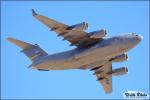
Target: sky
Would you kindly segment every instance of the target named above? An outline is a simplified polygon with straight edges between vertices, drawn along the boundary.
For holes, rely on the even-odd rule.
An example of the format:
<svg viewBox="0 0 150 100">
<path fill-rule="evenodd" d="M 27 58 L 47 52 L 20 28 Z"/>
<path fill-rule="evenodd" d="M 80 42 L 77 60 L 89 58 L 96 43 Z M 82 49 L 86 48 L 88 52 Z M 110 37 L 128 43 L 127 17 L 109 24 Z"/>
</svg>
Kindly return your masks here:
<svg viewBox="0 0 150 100">
<path fill-rule="evenodd" d="M 149 94 L 149 28 L 149 6 L 148 1 L 107 1 L 108 2 L 100 1 L 70 1 L 72 2 L 64 1 L 19 1 L 21 2 L 13 1 L 2 1 L 1 4 L 1 98 L 4 99 L 123 99 L 123 93 L 130 90 L 137 91 L 142 91 Z M 89 32 L 103 28 L 107 30 L 109 37 L 125 33 L 134 32 L 140 34 L 144 37 L 141 43 L 132 50 L 128 52 L 129 60 L 125 62 L 117 63 L 113 64 L 113 68 L 117 68 L 121 67 L 126 66 L 128 67 L 129 73 L 123 76 L 113 77 L 113 92 L 110 94 L 105 94 L 102 86 L 96 79 L 92 72 L 88 70 L 74 70 L 52 71 L 39 71 L 27 68 L 32 62 L 22 53 L 20 48 L 14 45 L 6 40 L 7 37 L 13 37 L 33 44 L 37 43 L 46 51 L 50 54 L 70 50 L 76 47 L 72 46 L 69 46 L 69 42 L 63 41 L 61 37 L 56 37 L 55 32 L 52 32 L 45 26 L 33 17 L 31 13 L 31 9 L 35 9 L 39 13 L 64 23 L 68 25 L 73 25 L 85 21 L 89 23 L 90 28 L 86 31 Z"/>
</svg>

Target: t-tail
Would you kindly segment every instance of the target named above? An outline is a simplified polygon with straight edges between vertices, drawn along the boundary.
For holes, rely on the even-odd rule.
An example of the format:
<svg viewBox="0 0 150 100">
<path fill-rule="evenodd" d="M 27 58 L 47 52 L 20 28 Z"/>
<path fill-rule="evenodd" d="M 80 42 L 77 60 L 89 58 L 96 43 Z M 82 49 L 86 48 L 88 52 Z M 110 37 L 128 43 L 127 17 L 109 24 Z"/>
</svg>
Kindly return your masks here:
<svg viewBox="0 0 150 100">
<path fill-rule="evenodd" d="M 46 56 L 48 55 L 44 50 L 39 47 L 39 45 L 35 44 L 34 45 L 29 43 L 24 42 L 10 37 L 8 37 L 7 40 L 15 44 L 23 49 L 21 52 L 22 52 L 33 62 L 34 62 L 41 59 Z"/>
</svg>

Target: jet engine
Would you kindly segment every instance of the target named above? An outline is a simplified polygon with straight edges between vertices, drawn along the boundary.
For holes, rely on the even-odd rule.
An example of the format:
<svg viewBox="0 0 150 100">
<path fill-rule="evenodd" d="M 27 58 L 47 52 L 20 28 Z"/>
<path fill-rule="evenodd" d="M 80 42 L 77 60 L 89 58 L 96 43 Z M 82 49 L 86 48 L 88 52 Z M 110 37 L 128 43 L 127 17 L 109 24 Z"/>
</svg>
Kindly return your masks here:
<svg viewBox="0 0 150 100">
<path fill-rule="evenodd" d="M 89 38 L 99 39 L 104 37 L 108 34 L 107 33 L 105 29 L 100 29 L 102 30 L 96 30 L 98 31 L 90 32 L 88 35 L 91 37 Z"/>
<path fill-rule="evenodd" d="M 115 58 L 110 59 L 110 61 L 115 62 L 119 62 L 126 61 L 128 59 L 128 55 L 126 54 L 122 54 L 120 55 L 113 57 Z"/>
<path fill-rule="evenodd" d="M 127 74 L 128 70 L 128 68 L 126 67 L 120 67 L 122 68 L 115 69 L 112 71 L 112 75 L 116 76 L 121 75 Z"/>
<path fill-rule="evenodd" d="M 87 29 L 88 27 L 88 23 L 84 22 L 81 23 L 77 24 L 67 27 L 69 28 L 66 29 L 71 30 L 78 30 L 83 31 Z"/>
</svg>

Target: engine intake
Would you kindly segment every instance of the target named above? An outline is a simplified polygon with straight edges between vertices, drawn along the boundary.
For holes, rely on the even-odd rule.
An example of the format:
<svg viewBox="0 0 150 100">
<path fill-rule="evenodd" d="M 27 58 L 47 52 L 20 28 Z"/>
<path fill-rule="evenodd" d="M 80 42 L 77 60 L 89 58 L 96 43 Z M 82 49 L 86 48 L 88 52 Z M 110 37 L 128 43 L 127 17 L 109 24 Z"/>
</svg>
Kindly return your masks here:
<svg viewBox="0 0 150 100">
<path fill-rule="evenodd" d="M 120 67 L 122 68 L 115 69 L 112 71 L 112 75 L 116 76 L 121 75 L 127 74 L 128 70 L 128 68 L 126 67 Z"/>
<path fill-rule="evenodd" d="M 88 35 L 91 37 L 89 38 L 99 39 L 104 37 L 108 34 L 107 33 L 105 29 L 100 29 L 102 30 L 96 30 L 98 31 L 90 32 Z"/>
<path fill-rule="evenodd" d="M 88 27 L 88 23 L 87 22 L 83 22 L 81 23 L 69 26 L 67 29 L 70 30 L 78 30 L 83 31 L 87 29 Z"/>
</svg>

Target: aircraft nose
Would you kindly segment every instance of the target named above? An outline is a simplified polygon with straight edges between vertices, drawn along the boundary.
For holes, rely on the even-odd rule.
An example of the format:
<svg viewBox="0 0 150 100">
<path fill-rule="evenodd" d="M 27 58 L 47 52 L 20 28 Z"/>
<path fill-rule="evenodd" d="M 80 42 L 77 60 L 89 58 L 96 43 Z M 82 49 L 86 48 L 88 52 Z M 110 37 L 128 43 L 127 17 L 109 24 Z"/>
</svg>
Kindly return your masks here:
<svg viewBox="0 0 150 100">
<path fill-rule="evenodd" d="M 134 36 L 135 41 L 139 43 L 143 38 L 143 36 L 141 35 L 137 35 L 139 34 L 132 33 L 133 38 Z"/>
<path fill-rule="evenodd" d="M 143 38 L 143 36 L 139 35 L 135 35 L 135 37 L 136 41 L 140 42 Z"/>
</svg>

